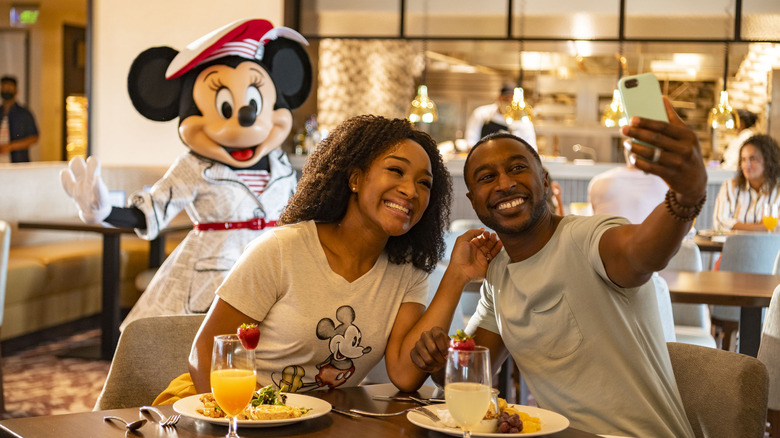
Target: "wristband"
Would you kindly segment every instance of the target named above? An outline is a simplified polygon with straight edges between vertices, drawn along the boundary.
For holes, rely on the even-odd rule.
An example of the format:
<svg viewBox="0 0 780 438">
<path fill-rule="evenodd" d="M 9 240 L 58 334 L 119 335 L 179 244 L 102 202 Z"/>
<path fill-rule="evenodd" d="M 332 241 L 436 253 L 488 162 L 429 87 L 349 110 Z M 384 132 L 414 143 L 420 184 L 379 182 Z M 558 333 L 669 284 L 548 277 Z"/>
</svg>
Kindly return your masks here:
<svg viewBox="0 0 780 438">
<path fill-rule="evenodd" d="M 675 192 L 671 189 L 668 189 L 664 202 L 669 213 L 677 222 L 688 222 L 694 220 L 700 213 L 706 200 L 706 193 L 696 205 L 690 206 L 684 206 L 677 201 Z"/>
</svg>

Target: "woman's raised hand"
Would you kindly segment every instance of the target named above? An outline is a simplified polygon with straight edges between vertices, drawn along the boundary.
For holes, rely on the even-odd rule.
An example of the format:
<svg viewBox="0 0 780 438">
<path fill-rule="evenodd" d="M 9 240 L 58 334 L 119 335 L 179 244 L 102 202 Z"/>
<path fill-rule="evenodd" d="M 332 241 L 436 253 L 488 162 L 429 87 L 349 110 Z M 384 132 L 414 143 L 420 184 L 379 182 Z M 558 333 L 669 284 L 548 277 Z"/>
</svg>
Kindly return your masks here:
<svg viewBox="0 0 780 438">
<path fill-rule="evenodd" d="M 501 250 L 503 246 L 495 233 L 489 232 L 482 228 L 469 230 L 457 238 L 450 259 L 450 265 L 459 269 L 471 280 L 476 280 L 484 278 L 489 264 Z"/>
</svg>

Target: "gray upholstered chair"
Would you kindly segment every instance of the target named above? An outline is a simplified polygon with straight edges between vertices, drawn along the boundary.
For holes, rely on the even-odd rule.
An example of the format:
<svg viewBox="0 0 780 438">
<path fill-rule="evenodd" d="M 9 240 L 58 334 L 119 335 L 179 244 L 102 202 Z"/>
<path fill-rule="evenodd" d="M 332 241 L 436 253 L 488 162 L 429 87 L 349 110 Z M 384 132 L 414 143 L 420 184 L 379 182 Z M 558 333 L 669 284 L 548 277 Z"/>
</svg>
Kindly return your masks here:
<svg viewBox="0 0 780 438">
<path fill-rule="evenodd" d="M 711 333 L 711 318 L 709 307 L 704 304 L 672 303 L 672 308 L 675 334 L 677 342 L 699 345 L 715 348 L 717 343 Z M 702 272 L 703 266 L 701 254 L 699 249 L 692 239 L 684 239 L 679 250 L 671 259 L 664 270 Z"/>
<path fill-rule="evenodd" d="M 780 437 L 780 284 L 774 291 L 768 310 L 765 315 L 762 337 L 757 358 L 764 363 L 768 369 L 769 377 L 768 419 L 770 424 L 771 434 L 773 438 Z M 777 258 L 780 260 L 780 253 Z"/>
<path fill-rule="evenodd" d="M 768 274 L 773 272 L 776 257 L 780 248 L 780 234 L 757 233 L 739 233 L 730 235 L 724 244 L 720 264 L 720 270 L 726 271 Z M 734 306 L 714 306 L 712 314 L 712 322 L 718 329 L 723 331 L 722 349 L 731 349 L 732 340 L 736 339 L 735 332 L 738 328 L 740 309 Z"/>
<path fill-rule="evenodd" d="M 673 312 L 669 289 L 666 282 L 658 273 L 654 273 L 651 279 L 654 284 L 660 319 L 665 341 L 668 342 L 676 342 L 676 338 L 675 325 L 673 319 Z"/>
<path fill-rule="evenodd" d="M 765 432 L 769 383 L 766 366 L 759 360 L 750 356 L 723 350 L 682 343 L 667 343 L 672 366 L 683 404 L 689 421 L 697 438 L 720 437 L 749 437 L 762 438 Z"/>
<path fill-rule="evenodd" d="M 0 219 L 0 329 L 2 326 L 5 300 L 6 290 L 6 285 L 11 235 L 11 226 L 6 222 Z M 0 362 L 0 412 L 5 412 L 3 380 L 2 365 Z"/>
<path fill-rule="evenodd" d="M 97 400 L 94 410 L 114 409 L 150 405 L 174 378 L 188 371 L 188 359 L 192 343 L 205 315 L 175 315 L 148 317 L 132 321 L 121 334 L 104 387 Z"/>
</svg>

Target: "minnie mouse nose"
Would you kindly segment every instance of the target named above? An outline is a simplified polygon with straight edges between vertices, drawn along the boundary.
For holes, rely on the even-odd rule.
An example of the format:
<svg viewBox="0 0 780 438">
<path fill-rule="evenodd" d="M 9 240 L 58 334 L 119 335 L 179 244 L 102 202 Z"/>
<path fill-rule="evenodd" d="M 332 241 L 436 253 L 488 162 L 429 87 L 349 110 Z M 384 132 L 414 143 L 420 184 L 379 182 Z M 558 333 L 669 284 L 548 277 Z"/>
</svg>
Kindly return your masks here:
<svg viewBox="0 0 780 438">
<path fill-rule="evenodd" d="M 255 123 L 257 116 L 256 110 L 250 106 L 244 106 L 239 109 L 237 117 L 239 124 L 243 127 L 247 127 L 251 126 Z"/>
</svg>

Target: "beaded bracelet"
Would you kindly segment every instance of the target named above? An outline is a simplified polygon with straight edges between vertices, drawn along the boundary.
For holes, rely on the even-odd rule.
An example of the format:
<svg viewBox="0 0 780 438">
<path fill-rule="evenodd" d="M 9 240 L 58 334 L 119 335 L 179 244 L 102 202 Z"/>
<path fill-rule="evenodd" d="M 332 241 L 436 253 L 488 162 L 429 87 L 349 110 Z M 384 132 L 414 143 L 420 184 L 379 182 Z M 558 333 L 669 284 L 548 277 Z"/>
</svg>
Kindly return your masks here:
<svg viewBox="0 0 780 438">
<path fill-rule="evenodd" d="M 675 192 L 671 189 L 669 189 L 665 197 L 665 202 L 666 208 L 670 214 L 676 221 L 683 222 L 688 222 L 694 220 L 700 213 L 706 200 L 706 193 L 696 205 L 690 206 L 684 206 L 677 201 Z"/>
</svg>

